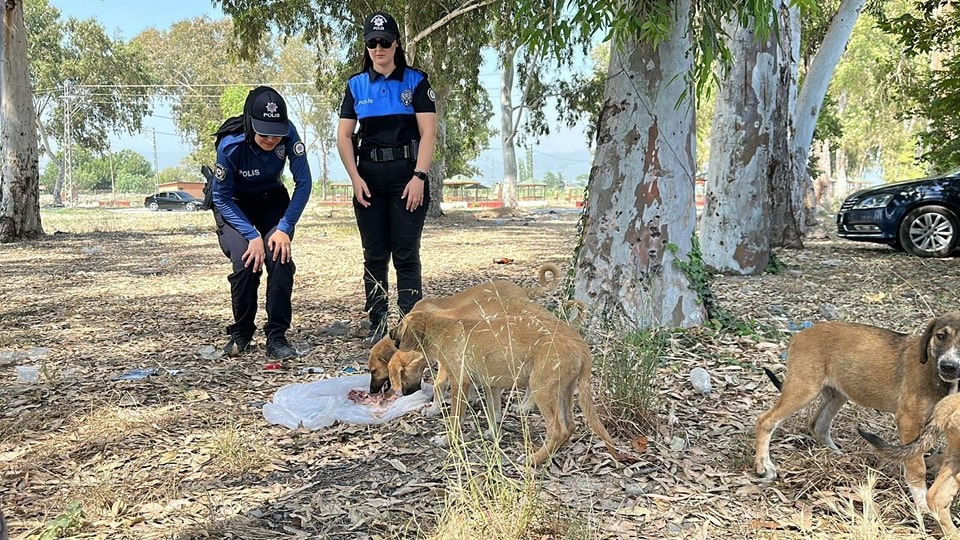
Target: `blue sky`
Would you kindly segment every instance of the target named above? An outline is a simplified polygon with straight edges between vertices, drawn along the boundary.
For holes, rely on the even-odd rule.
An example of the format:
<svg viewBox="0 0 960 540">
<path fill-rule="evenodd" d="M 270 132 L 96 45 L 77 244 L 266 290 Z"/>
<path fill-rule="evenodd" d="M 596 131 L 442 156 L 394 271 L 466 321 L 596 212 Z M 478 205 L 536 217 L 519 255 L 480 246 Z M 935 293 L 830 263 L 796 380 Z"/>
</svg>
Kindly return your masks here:
<svg viewBox="0 0 960 540">
<path fill-rule="evenodd" d="M 99 21 L 110 34 L 118 34 L 126 39 L 132 38 L 147 28 L 166 29 L 176 21 L 206 15 L 212 19 L 218 19 L 224 16 L 219 7 L 214 8 L 208 0 L 169 0 L 165 1 L 133 0 L 49 0 L 50 4 L 59 9 L 64 17 L 70 16 L 82 19 L 93 18 Z M 564 178 L 571 179 L 589 172 L 590 157 L 582 130 L 562 129 L 541 141 L 534 149 L 535 175 L 539 177 L 548 171 L 563 173 Z M 157 109 L 154 116 L 144 121 L 148 129 L 142 136 L 118 138 L 114 140 L 114 149 L 130 148 L 142 154 L 151 162 L 156 161 L 161 169 L 177 164 L 187 153 L 165 111 Z M 474 162 L 481 172 L 481 180 L 489 184 L 496 182 L 502 175 L 502 159 L 499 140 L 495 138 L 490 143 L 490 148 Z M 496 109 L 499 81 L 499 74 L 494 64 L 482 70 L 483 83 L 490 93 Z M 338 156 L 333 156 L 329 161 L 333 180 L 347 180 Z M 498 114 L 490 121 L 499 130 L 500 120 Z M 316 175 L 321 167 L 313 162 L 310 167 Z M 524 149 L 517 149 L 518 159 L 525 155 Z"/>
</svg>

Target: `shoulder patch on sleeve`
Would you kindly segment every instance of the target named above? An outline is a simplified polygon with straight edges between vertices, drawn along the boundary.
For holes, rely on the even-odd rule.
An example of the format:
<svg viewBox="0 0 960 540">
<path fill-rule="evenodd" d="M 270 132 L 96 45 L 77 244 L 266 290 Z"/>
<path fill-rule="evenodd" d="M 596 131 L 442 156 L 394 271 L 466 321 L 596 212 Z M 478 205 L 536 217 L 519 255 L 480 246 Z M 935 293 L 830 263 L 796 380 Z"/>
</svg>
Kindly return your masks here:
<svg viewBox="0 0 960 540">
<path fill-rule="evenodd" d="M 223 180 L 226 175 L 226 171 L 225 167 L 221 164 L 217 162 L 214 173 L 215 178 L 219 180 Z"/>
<path fill-rule="evenodd" d="M 432 101 L 435 102 L 436 98 L 435 92 L 434 91 L 432 87 L 428 89 L 427 94 L 428 98 Z"/>
<path fill-rule="evenodd" d="M 305 155 L 305 144 L 301 141 L 297 141 L 294 145 L 293 150 L 293 154 L 296 156 L 301 156 Z"/>
</svg>

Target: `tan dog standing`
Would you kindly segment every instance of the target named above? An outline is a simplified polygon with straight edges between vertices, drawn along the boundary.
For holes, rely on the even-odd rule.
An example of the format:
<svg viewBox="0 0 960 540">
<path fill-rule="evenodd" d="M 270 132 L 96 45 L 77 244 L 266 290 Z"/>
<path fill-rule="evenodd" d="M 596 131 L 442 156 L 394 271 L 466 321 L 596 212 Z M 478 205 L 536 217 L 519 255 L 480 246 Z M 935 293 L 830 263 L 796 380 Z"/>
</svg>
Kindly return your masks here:
<svg viewBox="0 0 960 540">
<path fill-rule="evenodd" d="M 904 446 L 889 445 L 873 434 L 857 429 L 860 433 L 882 456 L 899 461 L 914 459 L 922 459 L 923 454 L 935 446 L 941 433 L 945 435 L 947 446 L 939 472 L 926 497 L 927 504 L 937 520 L 944 535 L 956 537 L 957 529 L 952 521 L 950 507 L 960 488 L 960 430 L 960 394 L 953 394 L 944 398 L 935 406 L 932 416 L 923 428 L 918 439 Z"/>
<path fill-rule="evenodd" d="M 777 403 L 758 418 L 756 425 L 755 466 L 758 475 L 768 479 L 776 478 L 776 468 L 769 455 L 770 438 L 779 423 L 820 396 L 822 401 L 819 409 L 810 420 L 809 428 L 816 441 L 839 453 L 830 433 L 832 422 L 845 402 L 851 400 L 864 407 L 895 413 L 901 443 L 906 443 L 917 437 L 926 418 L 940 399 L 955 389 L 960 372 L 960 312 L 952 312 L 931 320 L 922 335 L 908 335 L 868 325 L 837 321 L 821 322 L 794 335 L 788 348 L 786 377 Z M 905 461 L 905 478 L 916 504 L 922 508 L 926 507 L 925 465 L 921 455 Z"/>
<path fill-rule="evenodd" d="M 421 351 L 424 356 L 439 364 L 450 382 L 451 408 L 449 434 L 456 437 L 462 436 L 461 423 L 466 411 L 466 393 L 471 384 L 485 389 L 488 397 L 503 389 L 528 387 L 546 423 L 546 441 L 529 460 L 534 465 L 541 464 L 571 437 L 574 428 L 573 409 L 573 392 L 578 388 L 580 406 L 586 420 L 595 433 L 605 442 L 610 453 L 619 460 L 628 458 L 616 449 L 612 439 L 597 415 L 592 395 L 591 371 L 592 359 L 589 348 L 583 338 L 567 324 L 552 316 L 518 316 L 504 315 L 482 319 L 466 319 L 454 318 L 427 311 L 410 311 L 399 326 L 400 351 Z M 499 417 L 499 399 L 486 399 L 488 422 Z"/>
</svg>

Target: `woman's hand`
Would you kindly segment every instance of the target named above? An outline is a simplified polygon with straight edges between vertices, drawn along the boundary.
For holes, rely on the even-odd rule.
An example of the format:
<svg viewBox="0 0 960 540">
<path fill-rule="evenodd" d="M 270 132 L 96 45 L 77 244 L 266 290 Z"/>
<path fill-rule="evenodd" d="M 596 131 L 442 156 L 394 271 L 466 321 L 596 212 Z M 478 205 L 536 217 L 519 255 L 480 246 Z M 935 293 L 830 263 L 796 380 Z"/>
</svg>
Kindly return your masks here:
<svg viewBox="0 0 960 540">
<path fill-rule="evenodd" d="M 241 258 L 245 267 L 252 267 L 252 272 L 259 272 L 262 268 L 265 257 L 264 243 L 262 237 L 258 236 L 258 237 L 248 242 L 248 246 Z"/>
<path fill-rule="evenodd" d="M 364 207 L 369 207 L 371 203 L 369 199 L 371 195 L 370 191 L 366 183 L 363 179 L 358 177 L 356 180 L 351 180 L 352 188 L 353 186 L 354 195 L 359 204 Z"/>
<path fill-rule="evenodd" d="M 273 255 L 272 260 L 277 261 L 279 257 L 280 263 L 288 263 L 292 258 L 292 251 L 291 240 L 288 234 L 279 230 L 275 230 L 270 236 L 267 244 Z"/>
<path fill-rule="evenodd" d="M 406 209 L 412 212 L 418 209 L 423 204 L 425 181 L 416 176 L 412 176 L 410 181 L 408 181 L 402 194 L 401 198 L 406 200 Z"/>
</svg>

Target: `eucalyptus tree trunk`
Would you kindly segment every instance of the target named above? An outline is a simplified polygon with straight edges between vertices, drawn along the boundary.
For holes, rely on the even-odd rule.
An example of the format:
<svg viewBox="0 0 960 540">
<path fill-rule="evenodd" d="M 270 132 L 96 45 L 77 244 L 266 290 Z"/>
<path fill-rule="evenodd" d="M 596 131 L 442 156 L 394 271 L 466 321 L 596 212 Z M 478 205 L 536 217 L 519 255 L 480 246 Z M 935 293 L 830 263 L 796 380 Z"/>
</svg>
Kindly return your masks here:
<svg viewBox="0 0 960 540">
<path fill-rule="evenodd" d="M 780 31 L 779 35 L 776 109 L 774 118 L 775 136 L 771 142 L 771 161 L 768 176 L 770 184 L 771 214 L 770 247 L 802 247 L 802 233 L 799 220 L 803 220 L 803 183 L 800 179 L 801 172 L 805 171 L 804 156 L 799 155 L 794 143 L 796 126 L 796 107 L 800 50 L 800 26 L 798 10 L 783 0 L 780 6 Z"/>
<path fill-rule="evenodd" d="M 617 331 L 664 326 L 693 326 L 705 321 L 705 314 L 689 278 L 680 265 L 690 262 L 695 224 L 694 183 L 695 113 L 689 101 L 680 101 L 684 91 L 688 100 L 694 89 L 684 81 L 692 66 L 688 28 L 690 0 L 673 2 L 676 12 L 670 36 L 656 47 L 631 40 L 613 48 L 598 129 L 598 145 L 590 175 L 582 235 L 575 262 L 574 296 L 589 308 L 584 322 L 588 331 L 608 326 Z"/>
<path fill-rule="evenodd" d="M 848 42 L 854 26 L 865 4 L 865 0 L 842 0 L 825 36 L 807 70 L 796 103 L 795 132 L 789 167 L 784 167 L 781 172 L 789 171 L 793 178 L 775 179 L 774 182 L 791 182 L 796 185 L 779 185 L 775 193 L 774 216 L 778 226 L 774 227 L 771 241 L 774 246 L 793 247 L 802 247 L 802 238 L 806 228 L 805 213 L 803 199 L 809 180 L 807 173 L 807 163 L 817 119 L 831 78 L 838 62 Z M 779 215 L 778 210 L 785 213 Z"/>
<path fill-rule="evenodd" d="M 0 152 L 3 158 L 0 176 L 0 243 L 7 243 L 35 237 L 43 234 L 39 209 L 39 155 L 35 122 L 36 116 L 33 101 L 26 48 L 26 34 L 23 16 L 23 0 L 5 0 L 3 18 L 0 28 Z"/>
<path fill-rule="evenodd" d="M 718 272 L 741 275 L 756 275 L 766 270 L 770 254 L 770 202 L 766 174 L 770 164 L 770 146 L 776 102 L 777 45 L 773 35 L 759 43 L 752 27 L 741 27 L 735 20 L 725 25 L 725 30 L 731 37 L 729 44 L 734 61 L 730 71 L 724 79 L 716 103 L 711 134 L 711 149 L 707 177 L 705 206 L 700 219 L 700 236 L 703 261 Z"/>
<path fill-rule="evenodd" d="M 436 152 L 430 167 L 428 185 L 430 200 L 427 211 L 427 218 L 437 218 L 443 216 L 442 206 L 443 196 L 443 182 L 446 177 L 446 161 L 444 152 Z M 437 120 L 436 139 L 437 149 L 445 148 L 447 139 L 447 124 L 445 117 L 447 98 L 449 94 L 448 86 L 441 90 L 434 89 L 436 94 L 436 116 Z"/>
<path fill-rule="evenodd" d="M 511 47 L 502 54 L 503 61 L 500 94 L 501 116 L 501 138 L 503 162 L 503 177 L 501 187 L 501 200 L 505 208 L 518 208 L 518 171 L 515 144 L 516 138 L 512 97 L 514 78 L 514 58 L 517 50 L 515 46 L 505 43 L 503 47 Z"/>
</svg>

